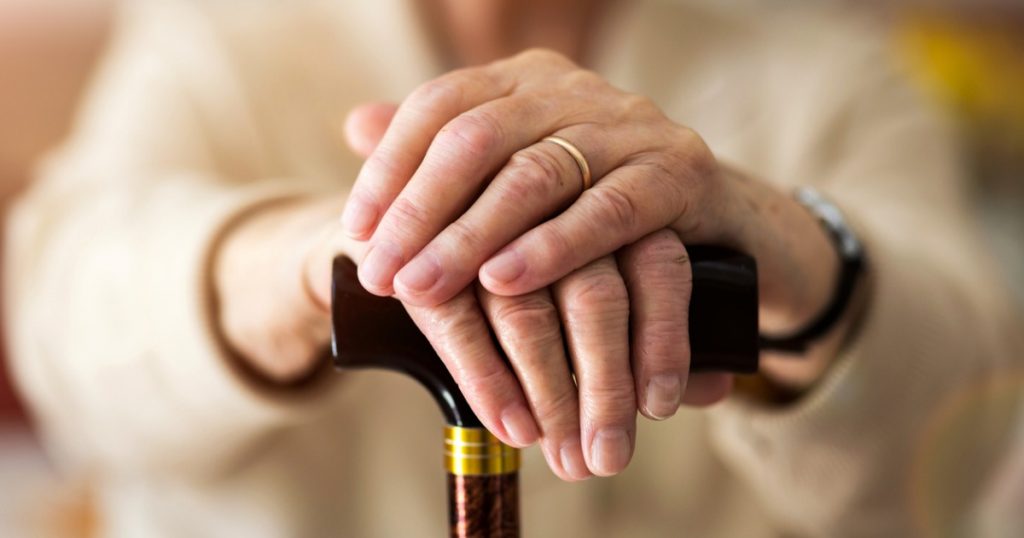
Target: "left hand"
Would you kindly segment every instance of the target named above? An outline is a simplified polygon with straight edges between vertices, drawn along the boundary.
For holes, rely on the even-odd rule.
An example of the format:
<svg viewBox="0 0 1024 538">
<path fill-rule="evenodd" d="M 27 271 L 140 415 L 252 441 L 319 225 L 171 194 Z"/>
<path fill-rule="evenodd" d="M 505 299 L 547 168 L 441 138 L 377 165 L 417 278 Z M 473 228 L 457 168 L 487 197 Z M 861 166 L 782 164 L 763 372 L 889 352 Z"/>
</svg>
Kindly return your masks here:
<svg viewBox="0 0 1024 538">
<path fill-rule="evenodd" d="M 556 53 L 532 51 L 482 67 L 458 70 L 423 85 L 403 102 L 382 140 L 363 167 L 346 206 L 343 222 L 348 235 L 359 240 L 371 239 L 368 256 L 358 272 L 363 286 L 374 294 L 395 295 L 408 304 L 427 306 L 443 303 L 475 280 L 482 265 L 481 280 L 489 291 L 503 295 L 516 295 L 539 289 L 587 263 L 677 221 L 680 228 L 690 227 L 700 210 L 687 210 L 688 201 L 699 207 L 715 184 L 707 180 L 716 166 L 710 152 L 693 132 L 668 120 L 649 99 L 620 91 Z M 593 189 L 583 192 L 578 165 L 563 148 L 539 140 L 556 134 L 583 150 L 595 180 Z M 499 257 L 484 265 L 497 251 L 534 227 L 538 227 Z M 561 210 L 567 210 L 552 222 L 540 224 Z"/>
<path fill-rule="evenodd" d="M 764 182 L 747 180 L 719 165 L 697 133 L 668 119 L 650 99 L 618 90 L 597 75 L 550 51 L 530 51 L 489 65 L 458 70 L 420 86 L 402 104 L 360 173 L 343 214 L 344 229 L 354 240 L 369 240 L 367 257 L 359 267 L 360 282 L 370 291 L 380 295 L 395 295 L 408 305 L 431 306 L 445 302 L 478 278 L 488 291 L 503 296 L 522 295 L 545 287 L 577 269 L 655 231 L 669 227 L 686 243 L 717 243 L 753 254 L 759 263 L 763 329 L 787 331 L 815 315 L 829 297 L 836 265 L 830 243 L 804 208 Z M 577 162 L 561 147 L 541 140 L 552 134 L 572 142 L 587 157 L 594 185 L 584 192 Z"/>
</svg>

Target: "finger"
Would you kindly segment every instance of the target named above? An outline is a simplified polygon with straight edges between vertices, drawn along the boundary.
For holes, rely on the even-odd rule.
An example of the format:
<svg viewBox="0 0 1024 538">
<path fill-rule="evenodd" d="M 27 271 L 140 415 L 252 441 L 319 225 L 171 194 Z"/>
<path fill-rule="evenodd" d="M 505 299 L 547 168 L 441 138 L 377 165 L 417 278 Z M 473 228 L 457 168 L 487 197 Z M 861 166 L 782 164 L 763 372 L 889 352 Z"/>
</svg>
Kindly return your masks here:
<svg viewBox="0 0 1024 538">
<path fill-rule="evenodd" d="M 396 275 L 394 290 L 402 300 L 413 304 L 428 305 L 443 302 L 477 278 L 477 271 L 487 258 L 514 239 L 564 208 L 582 192 L 583 182 L 580 166 L 565 149 L 551 142 L 539 141 L 515 153 L 466 212 L 441 232 Z M 599 128 L 591 124 L 583 124 L 557 131 L 555 135 L 570 141 L 586 154 L 592 177 L 599 178 L 617 166 L 640 147 L 635 129 L 625 128 L 614 130 Z"/>
<path fill-rule="evenodd" d="M 321 231 L 303 266 L 304 286 L 308 292 L 313 303 L 317 305 L 321 312 L 329 312 L 330 308 L 332 280 L 332 264 L 335 257 L 343 254 L 358 264 L 365 254 L 365 244 L 351 239 L 335 227 L 327 226 Z M 331 214 L 336 215 L 336 211 Z"/>
<path fill-rule="evenodd" d="M 734 376 L 726 373 L 709 372 L 691 375 L 682 399 L 683 404 L 696 407 L 706 407 L 719 402 L 727 397 L 733 388 Z"/>
<path fill-rule="evenodd" d="M 358 155 L 364 159 L 368 157 L 380 142 L 392 120 L 398 108 L 395 103 L 377 102 L 362 105 L 352 110 L 347 117 L 344 126 L 344 134 L 347 145 Z"/>
<path fill-rule="evenodd" d="M 661 229 L 624 248 L 619 257 L 619 266 L 629 291 L 632 333 L 632 363 L 639 408 L 644 415 L 651 419 L 662 420 L 675 414 L 687 385 L 690 359 L 688 332 L 688 309 L 692 280 L 692 274 L 685 248 L 674 231 Z"/>
<path fill-rule="evenodd" d="M 479 273 L 481 282 L 489 291 L 501 295 L 517 295 L 548 285 L 591 260 L 607 255 L 655 230 L 666 227 L 688 208 L 680 201 L 688 199 L 679 184 L 667 173 L 660 172 L 657 168 L 638 164 L 631 164 L 616 169 L 582 194 L 576 202 L 563 213 L 520 236 L 483 265 Z"/>
<path fill-rule="evenodd" d="M 430 143 L 440 128 L 459 114 L 480 104 L 505 95 L 511 91 L 513 82 L 496 70 L 483 68 L 457 70 L 420 86 L 401 104 L 383 138 L 364 164 L 358 176 L 343 214 L 343 229 L 352 237 L 359 240 L 367 240 L 373 232 L 385 208 L 389 206 L 418 167 Z"/>
<path fill-rule="evenodd" d="M 629 361 L 628 326 L 629 307 L 626 289 L 613 259 L 606 256 L 563 278 L 555 287 L 555 297 L 559 306 L 579 389 L 582 435 L 585 458 L 590 471 L 601 476 L 613 475 L 624 469 L 631 458 L 635 433 L 636 399 Z"/>
<path fill-rule="evenodd" d="M 504 297 L 493 295 L 480 288 L 479 295 L 483 309 L 522 386 L 540 431 L 542 448 L 549 465 L 558 476 L 565 480 L 581 480 L 590 476 L 582 453 L 578 401 L 563 343 L 558 312 L 547 289 L 516 297 Z"/>
<path fill-rule="evenodd" d="M 552 97 L 531 94 L 509 96 L 488 102 L 458 116 L 440 130 L 427 151 L 422 163 L 402 190 L 386 210 L 371 239 L 372 250 L 383 254 L 370 257 L 360 268 L 360 280 L 369 291 L 383 295 L 392 293 L 392 283 L 397 271 L 461 213 L 480 192 L 485 182 L 516 151 L 541 138 L 564 120 L 562 111 L 570 108 Z M 426 289 L 436 281 L 442 269 L 428 258 L 422 258 L 419 263 L 426 266 L 407 273 L 405 283 L 411 289 Z"/>
<path fill-rule="evenodd" d="M 474 411 L 486 428 L 507 444 L 521 448 L 534 443 L 540 435 L 518 383 L 493 344 L 489 329 L 472 289 L 467 289 L 448 302 L 433 308 L 406 307 L 410 315 L 438 353 Z"/>
</svg>

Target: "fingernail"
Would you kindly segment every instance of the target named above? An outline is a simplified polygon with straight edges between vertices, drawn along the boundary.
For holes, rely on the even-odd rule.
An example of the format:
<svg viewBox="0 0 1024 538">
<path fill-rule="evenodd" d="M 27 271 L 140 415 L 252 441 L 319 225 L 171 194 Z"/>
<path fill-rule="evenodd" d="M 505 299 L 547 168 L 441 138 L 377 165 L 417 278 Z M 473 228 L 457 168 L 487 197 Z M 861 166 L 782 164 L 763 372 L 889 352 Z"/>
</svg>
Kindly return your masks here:
<svg viewBox="0 0 1024 538">
<path fill-rule="evenodd" d="M 606 429 L 598 432 L 595 436 L 591 449 L 591 459 L 593 463 L 593 472 L 598 475 L 607 476 L 612 475 L 625 468 L 628 463 L 631 451 L 629 438 L 624 430 L 612 429 Z"/>
<path fill-rule="evenodd" d="M 505 251 L 489 261 L 485 263 L 482 269 L 487 276 L 499 282 L 506 283 L 513 281 L 524 273 L 526 268 L 521 256 L 517 251 L 511 249 Z"/>
<path fill-rule="evenodd" d="M 650 417 L 658 420 L 662 420 L 672 416 L 677 412 L 681 398 L 680 381 L 678 376 L 672 375 L 660 375 L 652 378 L 648 383 L 645 398 L 645 410 Z"/>
<path fill-rule="evenodd" d="M 441 273 L 441 269 L 432 254 L 420 254 L 411 262 L 401 269 L 396 277 L 396 285 L 414 293 L 421 293 L 427 291 L 440 279 Z"/>
<path fill-rule="evenodd" d="M 358 269 L 360 280 L 365 287 L 380 291 L 390 289 L 392 275 L 401 267 L 402 261 L 397 248 L 389 243 L 380 243 L 372 246 Z"/>
<path fill-rule="evenodd" d="M 353 199 L 346 208 L 342 216 L 342 227 L 346 234 L 355 239 L 361 238 L 369 232 L 377 216 L 377 212 L 367 205 Z"/>
<path fill-rule="evenodd" d="M 506 409 L 501 416 L 501 421 L 503 426 L 508 434 L 514 442 L 525 447 L 534 443 L 537 439 L 539 435 L 532 416 L 526 408 L 520 404 L 516 404 Z"/>
<path fill-rule="evenodd" d="M 579 480 L 588 478 L 591 476 L 583 457 L 581 445 L 579 441 L 567 441 L 562 443 L 559 453 L 562 467 L 568 475 L 575 479 Z"/>
</svg>

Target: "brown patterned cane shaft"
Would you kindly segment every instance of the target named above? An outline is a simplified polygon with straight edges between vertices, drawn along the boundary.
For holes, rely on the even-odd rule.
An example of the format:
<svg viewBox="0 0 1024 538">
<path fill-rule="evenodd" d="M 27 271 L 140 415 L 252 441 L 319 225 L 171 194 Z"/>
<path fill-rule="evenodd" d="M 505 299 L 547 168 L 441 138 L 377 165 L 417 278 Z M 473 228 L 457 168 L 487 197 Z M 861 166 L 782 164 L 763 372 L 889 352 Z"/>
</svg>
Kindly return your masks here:
<svg viewBox="0 0 1024 538">
<path fill-rule="evenodd" d="M 518 473 L 494 475 L 462 476 L 450 474 L 447 476 L 449 500 L 450 537 L 455 538 L 519 538 L 519 495 Z"/>
</svg>

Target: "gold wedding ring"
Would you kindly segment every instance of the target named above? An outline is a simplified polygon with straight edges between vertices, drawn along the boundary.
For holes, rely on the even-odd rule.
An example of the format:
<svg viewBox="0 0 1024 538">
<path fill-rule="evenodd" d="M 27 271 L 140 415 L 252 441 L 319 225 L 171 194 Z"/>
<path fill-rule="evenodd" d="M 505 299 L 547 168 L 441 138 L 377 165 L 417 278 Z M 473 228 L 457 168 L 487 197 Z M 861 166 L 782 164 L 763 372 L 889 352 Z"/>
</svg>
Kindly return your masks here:
<svg viewBox="0 0 1024 538">
<path fill-rule="evenodd" d="M 547 136 L 541 141 L 553 143 L 563 148 L 575 161 L 582 175 L 583 190 L 589 189 L 592 184 L 592 178 L 589 165 L 584 155 L 575 145 L 563 138 L 556 136 Z"/>
</svg>

